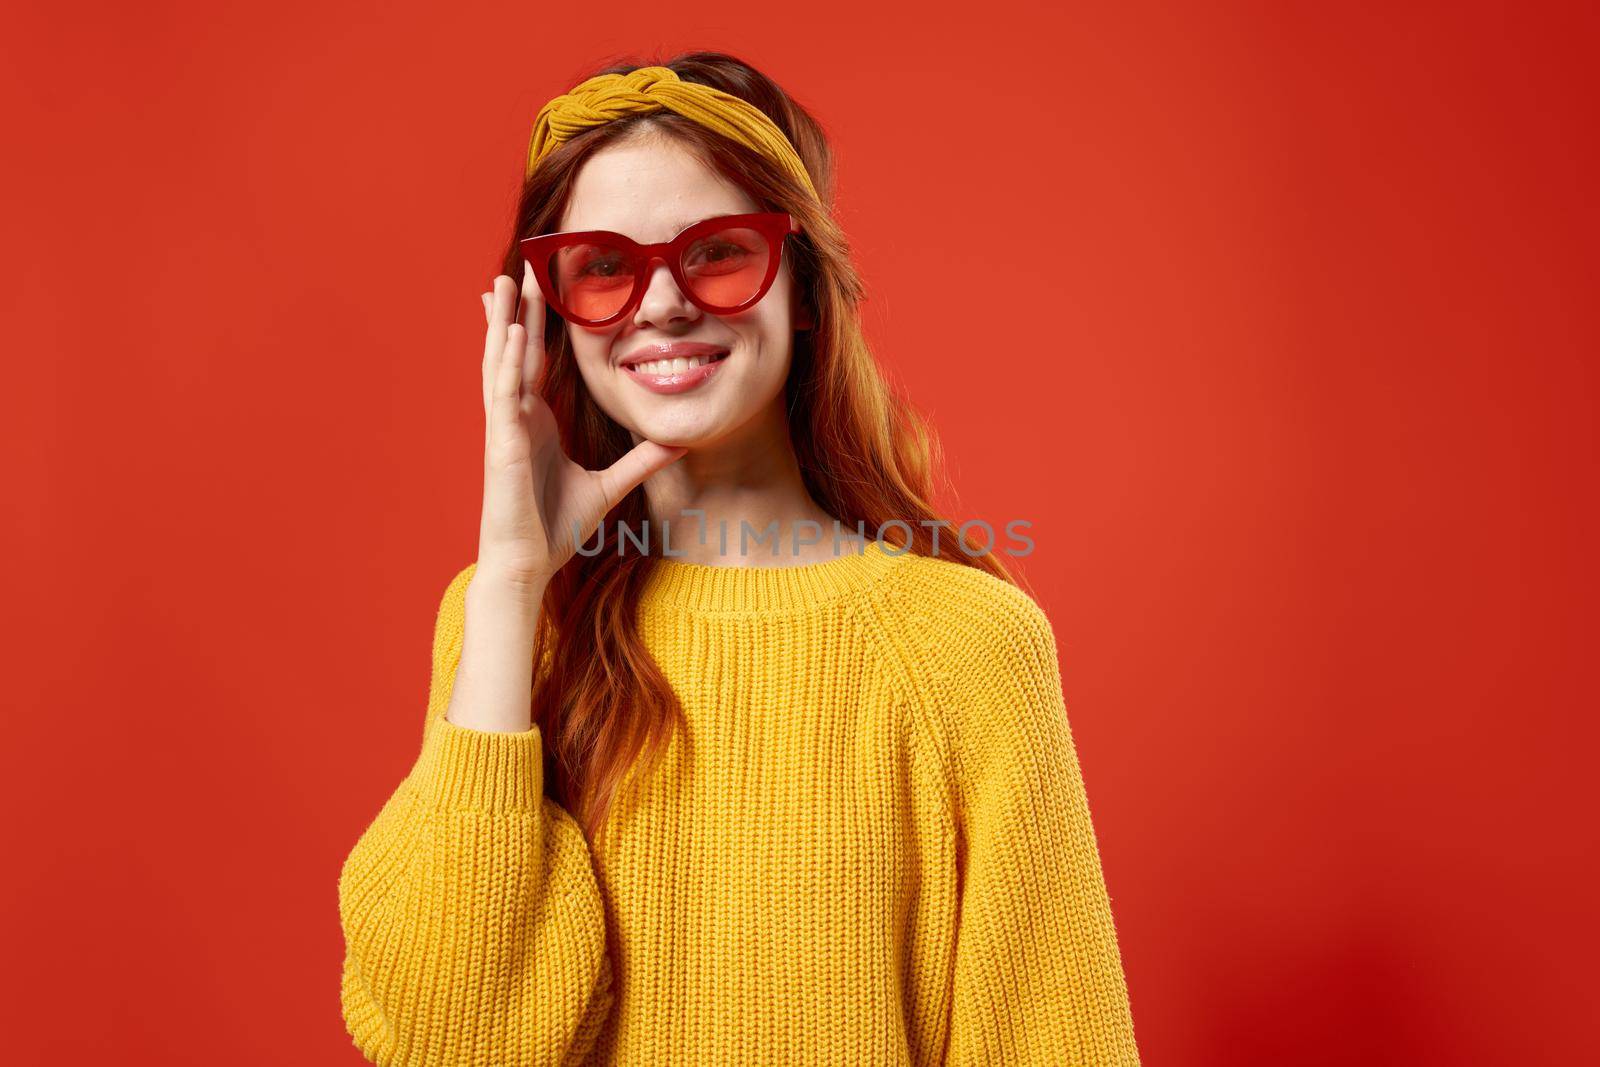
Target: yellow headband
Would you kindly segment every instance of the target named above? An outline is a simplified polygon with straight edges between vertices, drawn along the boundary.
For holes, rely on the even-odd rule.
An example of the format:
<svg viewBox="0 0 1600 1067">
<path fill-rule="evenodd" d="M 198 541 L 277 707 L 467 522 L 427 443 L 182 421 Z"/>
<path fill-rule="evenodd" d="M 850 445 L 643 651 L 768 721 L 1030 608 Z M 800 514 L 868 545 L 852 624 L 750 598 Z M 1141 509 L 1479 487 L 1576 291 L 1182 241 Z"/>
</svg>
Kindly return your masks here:
<svg viewBox="0 0 1600 1067">
<path fill-rule="evenodd" d="M 587 80 L 548 102 L 538 113 L 532 131 L 525 176 L 531 176 L 539 160 L 562 143 L 585 130 L 631 114 L 641 114 L 668 109 L 686 117 L 777 162 L 795 176 L 814 198 L 818 196 L 807 171 L 789 140 L 764 112 L 742 99 L 709 86 L 681 80 L 675 71 L 665 66 L 645 66 L 626 74 L 603 74 Z"/>
</svg>

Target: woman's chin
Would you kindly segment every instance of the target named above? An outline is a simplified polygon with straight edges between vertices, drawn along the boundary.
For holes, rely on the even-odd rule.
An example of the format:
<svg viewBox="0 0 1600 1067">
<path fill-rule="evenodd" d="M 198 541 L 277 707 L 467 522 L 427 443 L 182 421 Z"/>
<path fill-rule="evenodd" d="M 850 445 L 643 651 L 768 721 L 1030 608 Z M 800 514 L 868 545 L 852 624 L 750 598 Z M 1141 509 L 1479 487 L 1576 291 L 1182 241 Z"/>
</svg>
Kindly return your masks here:
<svg viewBox="0 0 1600 1067">
<path fill-rule="evenodd" d="M 693 449 L 710 446 L 724 435 L 720 421 L 712 418 L 696 417 L 693 413 L 683 412 L 679 417 L 648 419 L 642 420 L 636 432 L 646 439 L 668 447 L 683 447 Z"/>
</svg>

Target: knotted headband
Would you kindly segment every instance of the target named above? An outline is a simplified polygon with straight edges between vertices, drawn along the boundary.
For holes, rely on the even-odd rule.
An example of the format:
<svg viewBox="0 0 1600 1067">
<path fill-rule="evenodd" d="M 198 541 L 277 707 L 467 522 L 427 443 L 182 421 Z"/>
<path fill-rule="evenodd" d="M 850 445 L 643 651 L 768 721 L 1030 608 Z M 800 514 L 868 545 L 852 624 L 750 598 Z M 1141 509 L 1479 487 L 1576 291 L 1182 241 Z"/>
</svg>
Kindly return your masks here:
<svg viewBox="0 0 1600 1067">
<path fill-rule="evenodd" d="M 769 158 L 793 174 L 814 197 L 818 196 L 809 174 L 790 141 L 765 113 L 745 100 L 709 86 L 681 80 L 675 71 L 665 66 L 645 66 L 625 74 L 604 74 L 588 79 L 547 103 L 538 113 L 532 131 L 525 175 L 530 177 L 539 161 L 563 142 L 586 130 L 632 114 L 644 114 L 666 109 L 690 119 Z"/>
</svg>

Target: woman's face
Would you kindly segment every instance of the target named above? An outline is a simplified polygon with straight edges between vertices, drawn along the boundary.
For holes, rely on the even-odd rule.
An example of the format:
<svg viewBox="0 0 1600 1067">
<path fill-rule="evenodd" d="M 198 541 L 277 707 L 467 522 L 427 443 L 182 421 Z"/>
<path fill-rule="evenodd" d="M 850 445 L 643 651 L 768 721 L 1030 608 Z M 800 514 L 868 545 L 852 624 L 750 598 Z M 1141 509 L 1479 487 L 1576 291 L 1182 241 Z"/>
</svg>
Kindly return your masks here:
<svg viewBox="0 0 1600 1067">
<path fill-rule="evenodd" d="M 604 412 L 639 438 L 671 446 L 702 447 L 734 440 L 764 414 L 782 414 L 780 397 L 790 366 L 798 302 L 786 255 L 769 290 L 757 304 L 743 312 L 724 316 L 707 314 L 683 295 L 665 263 L 655 263 L 639 307 L 614 325 L 595 329 L 565 323 L 571 348 L 588 391 Z M 692 223 L 711 216 L 761 211 L 764 207 L 677 142 L 651 137 L 601 148 L 581 166 L 557 230 L 612 230 L 642 244 L 668 241 Z M 656 346 L 678 342 L 708 344 L 728 351 L 712 374 L 688 390 L 666 394 L 650 390 L 623 362 Z"/>
</svg>

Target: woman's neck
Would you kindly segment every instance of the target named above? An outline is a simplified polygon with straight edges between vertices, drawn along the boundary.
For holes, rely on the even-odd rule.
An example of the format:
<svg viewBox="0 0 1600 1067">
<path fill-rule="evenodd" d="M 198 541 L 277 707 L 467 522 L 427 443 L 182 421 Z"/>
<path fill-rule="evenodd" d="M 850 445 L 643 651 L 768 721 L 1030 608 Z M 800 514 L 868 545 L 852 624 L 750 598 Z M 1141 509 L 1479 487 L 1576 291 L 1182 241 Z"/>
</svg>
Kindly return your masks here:
<svg viewBox="0 0 1600 1067">
<path fill-rule="evenodd" d="M 804 484 L 780 404 L 772 415 L 712 445 L 692 448 L 684 457 L 643 483 L 651 521 L 651 542 L 659 541 L 665 521 L 671 557 L 689 563 L 767 566 L 790 566 L 823 561 L 857 549 L 847 541 L 836 546 L 833 519 L 811 497 Z M 854 531 L 841 527 L 840 540 Z"/>
</svg>

